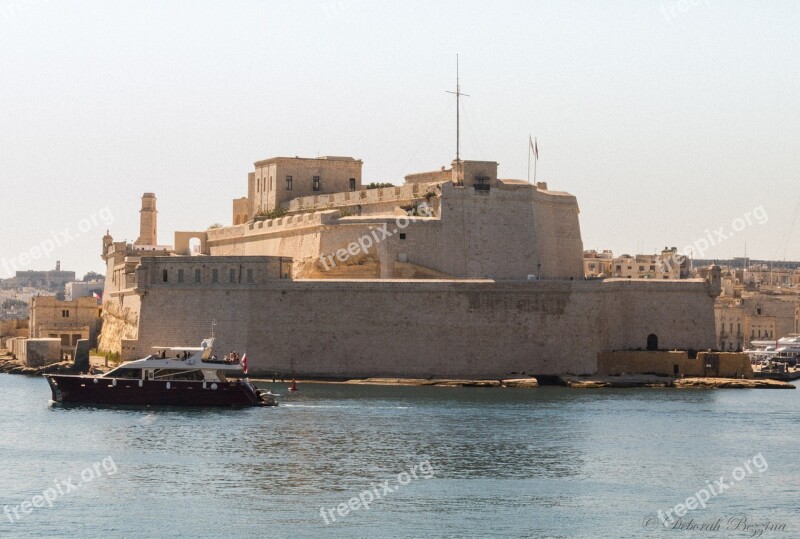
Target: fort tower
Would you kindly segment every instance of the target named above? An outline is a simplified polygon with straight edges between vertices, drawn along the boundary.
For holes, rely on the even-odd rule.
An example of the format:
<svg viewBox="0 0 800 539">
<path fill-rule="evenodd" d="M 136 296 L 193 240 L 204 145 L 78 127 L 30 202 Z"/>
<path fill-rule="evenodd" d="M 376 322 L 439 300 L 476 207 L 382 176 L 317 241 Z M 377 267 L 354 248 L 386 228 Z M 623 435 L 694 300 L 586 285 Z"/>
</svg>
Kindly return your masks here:
<svg viewBox="0 0 800 539">
<path fill-rule="evenodd" d="M 156 197 L 154 193 L 145 193 L 142 197 L 142 207 L 140 211 L 140 233 L 139 238 L 135 241 L 135 245 L 140 245 L 153 246 L 158 245 L 157 238 L 157 220 Z"/>
</svg>

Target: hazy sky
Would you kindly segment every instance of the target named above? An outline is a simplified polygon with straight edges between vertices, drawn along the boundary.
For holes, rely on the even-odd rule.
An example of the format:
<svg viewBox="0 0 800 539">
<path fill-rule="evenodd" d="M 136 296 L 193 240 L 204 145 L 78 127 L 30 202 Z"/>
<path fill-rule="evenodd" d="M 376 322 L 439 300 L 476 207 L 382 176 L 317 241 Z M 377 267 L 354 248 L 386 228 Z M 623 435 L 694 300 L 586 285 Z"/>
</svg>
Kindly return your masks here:
<svg viewBox="0 0 800 539">
<path fill-rule="evenodd" d="M 501 178 L 526 178 L 528 133 L 539 138 L 539 179 L 579 197 L 584 248 L 653 252 L 667 245 L 680 247 L 710 236 L 706 257 L 741 256 L 746 243 L 750 257 L 800 259 L 800 83 L 800 1 L 754 2 L 713 0 L 602 2 L 385 2 L 349 0 L 272 2 L 0 0 L 0 175 L 1 199 L 0 277 L 6 277 L 10 259 L 20 269 L 48 269 L 58 260 L 75 271 L 101 270 L 100 240 L 107 227 L 117 241 L 137 239 L 140 194 L 152 190 L 158 195 L 160 242 L 171 244 L 174 230 L 204 230 L 214 222 L 231 223 L 231 198 L 246 195 L 246 176 L 254 161 L 277 155 L 351 155 L 364 160 L 364 180 L 402 183 L 403 175 L 448 165 L 455 155 L 455 103 L 446 91 L 455 87 L 455 54 L 460 53 L 463 100 L 462 158 L 499 161 Z"/>
</svg>

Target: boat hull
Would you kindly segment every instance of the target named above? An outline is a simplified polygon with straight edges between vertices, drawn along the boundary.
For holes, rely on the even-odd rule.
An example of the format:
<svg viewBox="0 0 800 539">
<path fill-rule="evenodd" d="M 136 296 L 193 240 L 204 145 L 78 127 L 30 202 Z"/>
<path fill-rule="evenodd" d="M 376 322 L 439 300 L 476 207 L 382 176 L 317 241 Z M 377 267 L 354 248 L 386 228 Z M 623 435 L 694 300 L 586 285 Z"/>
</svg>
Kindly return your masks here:
<svg viewBox="0 0 800 539">
<path fill-rule="evenodd" d="M 61 403 L 74 403 L 112 405 L 198 406 L 216 406 L 237 407 L 275 405 L 274 399 L 262 399 L 255 387 L 247 381 L 208 382 L 196 381 L 163 381 L 128 379 L 114 379 L 92 376 L 45 374 L 50 386 L 53 401 Z"/>
</svg>

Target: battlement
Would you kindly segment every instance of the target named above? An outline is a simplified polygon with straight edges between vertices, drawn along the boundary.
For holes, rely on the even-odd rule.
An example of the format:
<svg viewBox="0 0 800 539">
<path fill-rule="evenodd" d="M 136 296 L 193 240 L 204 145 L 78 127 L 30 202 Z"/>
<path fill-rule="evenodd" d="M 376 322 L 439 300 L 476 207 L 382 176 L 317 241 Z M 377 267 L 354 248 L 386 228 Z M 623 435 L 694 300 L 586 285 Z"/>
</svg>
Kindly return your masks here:
<svg viewBox="0 0 800 539">
<path fill-rule="evenodd" d="M 207 256 L 203 257 L 191 256 L 175 256 L 173 257 L 143 257 L 136 269 L 136 291 L 140 294 L 151 288 L 173 287 L 207 289 L 262 285 L 269 281 L 292 278 L 292 259 L 287 257 L 255 256 Z"/>
<path fill-rule="evenodd" d="M 296 198 L 283 203 L 282 207 L 289 213 L 316 211 L 327 209 L 361 206 L 363 211 L 365 206 L 392 203 L 396 205 L 405 202 L 409 202 L 426 197 L 426 193 L 436 193 L 440 183 L 434 182 L 430 183 L 416 183 L 399 186 L 374 189 L 362 189 L 357 191 L 337 193 Z"/>
</svg>

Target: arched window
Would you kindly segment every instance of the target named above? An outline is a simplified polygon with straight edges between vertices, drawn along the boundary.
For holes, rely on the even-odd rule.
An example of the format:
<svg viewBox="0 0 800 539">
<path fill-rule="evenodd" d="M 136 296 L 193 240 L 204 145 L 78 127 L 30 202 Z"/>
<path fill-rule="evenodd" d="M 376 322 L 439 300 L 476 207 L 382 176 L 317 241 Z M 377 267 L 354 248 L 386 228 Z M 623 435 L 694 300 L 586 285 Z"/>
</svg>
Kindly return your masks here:
<svg viewBox="0 0 800 539">
<path fill-rule="evenodd" d="M 653 351 L 658 350 L 658 339 L 657 335 L 653 334 L 649 334 L 647 338 L 647 350 L 649 351 Z"/>
</svg>

